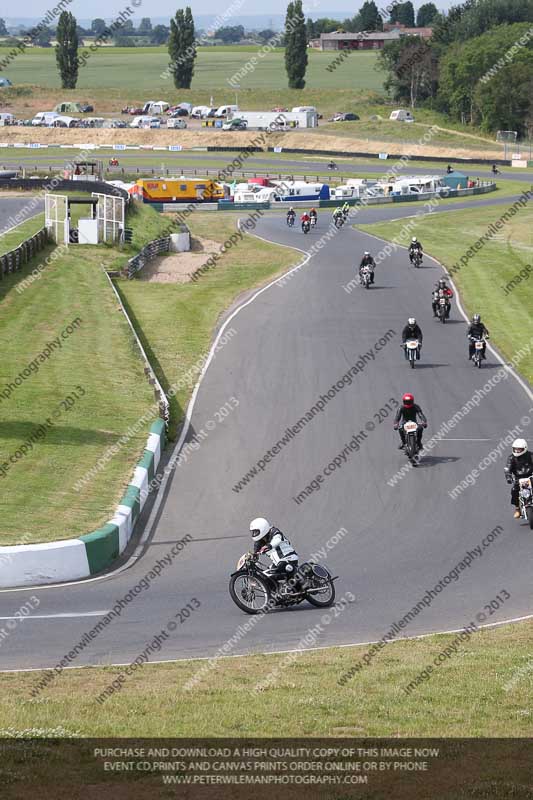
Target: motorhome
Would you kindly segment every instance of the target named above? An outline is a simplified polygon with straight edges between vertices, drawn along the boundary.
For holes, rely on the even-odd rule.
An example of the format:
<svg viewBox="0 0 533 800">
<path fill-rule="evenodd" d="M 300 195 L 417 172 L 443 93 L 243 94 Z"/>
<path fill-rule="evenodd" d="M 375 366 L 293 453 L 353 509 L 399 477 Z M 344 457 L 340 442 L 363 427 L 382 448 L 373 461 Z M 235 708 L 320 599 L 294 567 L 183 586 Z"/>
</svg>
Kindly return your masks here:
<svg viewBox="0 0 533 800">
<path fill-rule="evenodd" d="M 161 125 L 161 120 L 157 117 L 145 115 L 134 117 L 134 118 L 130 125 L 131 128 L 159 128 Z"/>
<path fill-rule="evenodd" d="M 329 185 L 322 183 L 313 183 L 302 181 L 271 181 L 275 187 L 280 200 L 285 202 L 326 200 L 330 199 L 330 190 Z"/>
<path fill-rule="evenodd" d="M 392 185 L 391 193 L 393 196 L 404 195 L 418 195 L 435 193 L 442 194 L 447 194 L 451 188 L 445 185 L 441 176 L 435 175 L 429 176 L 415 176 L 402 178 L 396 181 Z"/>
<path fill-rule="evenodd" d="M 278 190 L 273 187 L 257 185 L 257 184 L 244 183 L 237 185 L 233 191 L 233 199 L 235 203 L 252 203 L 275 202 L 280 200 L 280 196 Z"/>
<path fill-rule="evenodd" d="M 363 178 L 365 179 L 348 179 L 346 183 L 335 188 L 331 193 L 334 199 L 344 200 L 345 199 L 361 197 L 370 193 L 370 189 L 374 190 L 374 194 L 384 193 L 379 191 L 380 187 L 377 180 Z"/>
<path fill-rule="evenodd" d="M 193 118 L 201 118 L 205 115 L 211 110 L 210 107 L 204 105 L 200 105 L 192 108 L 190 115 Z"/>
</svg>

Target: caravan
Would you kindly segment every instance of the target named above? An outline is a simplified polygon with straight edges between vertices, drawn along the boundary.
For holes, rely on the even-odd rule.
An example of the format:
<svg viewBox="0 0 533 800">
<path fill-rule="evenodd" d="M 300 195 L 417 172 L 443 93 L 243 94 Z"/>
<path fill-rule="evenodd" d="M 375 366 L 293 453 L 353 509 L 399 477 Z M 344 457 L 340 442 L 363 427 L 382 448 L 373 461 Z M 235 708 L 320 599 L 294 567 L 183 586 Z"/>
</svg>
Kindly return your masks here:
<svg viewBox="0 0 533 800">
<path fill-rule="evenodd" d="M 445 184 L 441 176 L 435 175 L 429 176 L 417 176 L 401 178 L 393 183 L 391 193 L 393 196 L 406 195 L 415 196 L 419 195 L 434 194 L 447 195 L 451 188 Z"/>
<path fill-rule="evenodd" d="M 402 109 L 398 109 L 391 112 L 389 119 L 391 121 L 414 122 L 414 118 L 410 111 Z"/>
</svg>

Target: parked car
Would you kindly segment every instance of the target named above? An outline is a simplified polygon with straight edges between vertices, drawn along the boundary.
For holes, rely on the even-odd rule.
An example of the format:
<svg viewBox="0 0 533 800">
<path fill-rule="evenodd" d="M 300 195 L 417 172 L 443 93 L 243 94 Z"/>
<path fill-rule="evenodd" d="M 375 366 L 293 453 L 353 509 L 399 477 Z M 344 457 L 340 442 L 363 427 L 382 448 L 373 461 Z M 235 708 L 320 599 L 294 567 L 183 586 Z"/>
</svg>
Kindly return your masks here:
<svg viewBox="0 0 533 800">
<path fill-rule="evenodd" d="M 224 122 L 222 126 L 222 130 L 232 131 L 233 130 L 245 130 L 247 127 L 247 123 L 244 119 L 236 118 L 231 120 Z"/>
<path fill-rule="evenodd" d="M 328 120 L 333 122 L 344 121 L 354 121 L 360 119 L 358 115 L 350 112 L 346 113 L 338 113 Z"/>
<path fill-rule="evenodd" d="M 167 112 L 168 116 L 171 118 L 185 117 L 189 115 L 187 109 L 183 108 L 175 108 L 177 109 L 172 109 Z"/>
<path fill-rule="evenodd" d="M 94 106 L 85 102 L 84 103 L 80 103 L 80 111 L 83 113 L 90 113 L 94 112 Z"/>
</svg>

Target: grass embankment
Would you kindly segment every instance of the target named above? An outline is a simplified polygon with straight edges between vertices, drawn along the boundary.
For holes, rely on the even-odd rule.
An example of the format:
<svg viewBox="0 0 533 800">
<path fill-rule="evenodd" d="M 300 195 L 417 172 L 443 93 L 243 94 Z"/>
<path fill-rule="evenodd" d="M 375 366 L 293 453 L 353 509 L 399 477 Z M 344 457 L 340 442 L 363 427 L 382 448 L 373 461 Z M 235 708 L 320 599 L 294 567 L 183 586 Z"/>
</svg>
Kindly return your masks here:
<svg viewBox="0 0 533 800">
<path fill-rule="evenodd" d="M 197 281 L 184 284 L 147 282 L 141 279 L 131 281 L 119 280 L 117 284 L 131 316 L 134 320 L 148 356 L 164 389 L 176 383 L 209 349 L 217 321 L 221 314 L 242 291 L 263 283 L 298 262 L 300 256 L 293 251 L 264 242 L 245 234 L 243 239 L 221 256 L 215 267 L 206 271 Z M 227 212 L 220 214 L 195 212 L 188 222 L 193 236 L 202 237 L 223 244 L 235 231 L 238 214 Z M 171 401 L 171 434 L 175 433 L 176 426 L 181 420 L 196 377 L 194 372 L 191 385 L 181 389 Z M 173 221 L 169 215 L 164 221 L 167 226 Z"/>
<path fill-rule="evenodd" d="M 38 699 L 31 699 L 30 690 L 38 681 L 40 673 L 2 674 L 4 690 L 0 697 L 0 736 L 31 729 L 44 735 L 60 725 L 66 735 L 99 736 L 268 736 L 283 736 L 500 737 L 524 737 L 533 735 L 533 719 L 529 701 L 532 685 L 531 653 L 533 645 L 533 623 L 527 622 L 479 632 L 466 641 L 414 690 L 407 694 L 403 689 L 453 641 L 454 635 L 432 636 L 424 639 L 390 644 L 361 672 L 341 687 L 337 681 L 370 649 L 366 647 L 332 648 L 303 654 L 289 661 L 287 655 L 254 656 L 219 660 L 194 689 L 185 692 L 183 685 L 205 665 L 205 661 L 188 661 L 143 667 L 127 678 L 121 690 L 100 706 L 95 699 L 115 678 L 122 668 L 98 668 L 67 670 Z M 253 690 L 259 680 L 266 680 L 273 670 L 278 670 L 272 685 L 256 695 Z"/>
<path fill-rule="evenodd" d="M 144 376 L 143 367 L 126 324 L 102 270 L 117 260 L 117 251 L 107 247 L 74 246 L 43 269 L 39 278 L 18 294 L 17 287 L 53 250 L 50 246 L 22 270 L 0 282 L 0 337 L 3 345 L 0 366 L 0 402 L 2 417 L 0 425 L 0 466 L 4 465 L 0 486 L 2 494 L 1 545 L 56 540 L 88 532 L 109 519 L 130 478 L 134 466 L 145 445 L 149 423 L 120 449 L 120 457 L 113 460 L 78 493 L 73 486 L 149 407 L 154 398 Z M 26 442 L 26 455 L 19 450 Z M 36 432 L 45 423 L 44 434 Z"/>
<path fill-rule="evenodd" d="M 497 221 L 511 206 L 499 205 L 442 214 L 421 216 L 414 230 L 428 253 L 436 258 L 449 269 L 459 264 L 460 269 L 452 273 L 466 311 L 469 315 L 480 313 L 490 332 L 492 341 L 507 359 L 511 359 L 518 349 L 529 341 L 532 333 L 533 285 L 533 269 L 527 270 L 527 265 L 533 264 L 533 238 L 529 208 L 520 209 L 463 267 L 458 262 L 483 234 L 487 234 L 489 226 Z M 397 239 L 398 243 L 405 245 L 410 239 L 400 238 L 405 222 L 398 221 L 357 226 L 361 229 L 387 240 Z M 529 382 L 533 383 L 533 354 L 528 354 L 516 368 Z M 508 283 L 519 276 L 522 269 L 522 279 L 507 291 Z"/>
</svg>

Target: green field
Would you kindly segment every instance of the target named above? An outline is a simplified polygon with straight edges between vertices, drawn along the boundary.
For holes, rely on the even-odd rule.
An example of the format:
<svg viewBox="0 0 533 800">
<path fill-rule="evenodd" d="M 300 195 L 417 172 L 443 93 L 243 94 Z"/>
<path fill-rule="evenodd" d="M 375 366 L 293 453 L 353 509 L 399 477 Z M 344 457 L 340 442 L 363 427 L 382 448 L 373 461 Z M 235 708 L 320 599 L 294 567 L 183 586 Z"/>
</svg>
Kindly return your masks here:
<svg viewBox="0 0 533 800">
<path fill-rule="evenodd" d="M 0 736 L 52 736 L 59 730 L 63 736 L 176 737 L 276 737 L 282 736 L 307 737 L 533 737 L 533 718 L 531 714 L 533 623 L 526 622 L 477 632 L 410 694 L 403 690 L 455 637 L 450 634 L 392 643 L 380 652 L 368 667 L 342 686 L 337 682 L 368 650 L 368 646 L 323 649 L 313 652 L 217 659 L 211 668 L 205 659 L 145 666 L 126 679 L 122 689 L 101 705 L 95 700 L 123 669 L 119 668 L 65 669 L 50 687 L 33 699 L 30 693 L 41 677 L 39 672 L 1 675 L 4 689 L 0 697 Z M 274 674 L 274 681 L 266 688 L 254 693 L 256 684 Z M 522 797 L 526 796 L 497 794 L 466 795 L 481 798 Z M 184 687 L 188 680 L 200 674 L 200 681 L 188 692 Z"/>
<path fill-rule="evenodd" d="M 507 284 L 528 265 L 532 263 L 533 245 L 530 211 L 527 206 L 515 214 L 504 226 L 498 234 L 452 276 L 460 292 L 464 308 L 469 315 L 480 313 L 490 332 L 492 342 L 507 359 L 511 359 L 517 350 L 530 340 L 533 303 L 533 271 L 513 287 L 510 292 L 506 292 Z M 497 221 L 509 206 L 499 205 L 483 208 L 438 214 L 438 224 L 433 216 L 420 217 L 414 231 L 422 242 L 427 253 L 435 257 L 450 270 L 468 250 L 487 230 L 489 225 Z M 400 236 L 404 221 L 357 226 L 379 237 L 390 240 Z M 533 384 L 533 354 L 531 353 L 518 365 L 518 371 Z"/>
<path fill-rule="evenodd" d="M 130 48 L 102 47 L 87 60 L 87 65 L 79 69 L 78 90 L 109 88 L 142 96 L 147 92 L 175 96 L 172 78 L 160 78 L 170 61 L 166 47 Z M 307 78 L 307 87 L 320 89 L 381 90 L 384 77 L 375 69 L 377 53 L 365 52 L 355 54 L 334 72 L 329 72 L 326 68 L 334 57 L 328 53 L 310 51 Z M 232 95 L 231 85 L 227 82 L 261 49 L 252 47 L 199 47 L 191 91 L 199 90 L 226 89 L 229 103 Z M 59 88 L 60 84 L 55 59 L 55 49 L 32 48 L 17 57 L 3 70 L 14 84 L 37 84 L 49 88 Z M 287 88 L 287 81 L 284 65 L 284 49 L 276 48 L 258 59 L 257 67 L 235 83 L 240 83 L 242 90 L 257 88 L 272 90 Z M 10 49 L 3 47 L 0 51 L 0 60 L 8 55 Z M 180 91 L 184 98 L 189 93 Z M 84 51 L 80 46 L 79 55 Z"/>
</svg>

